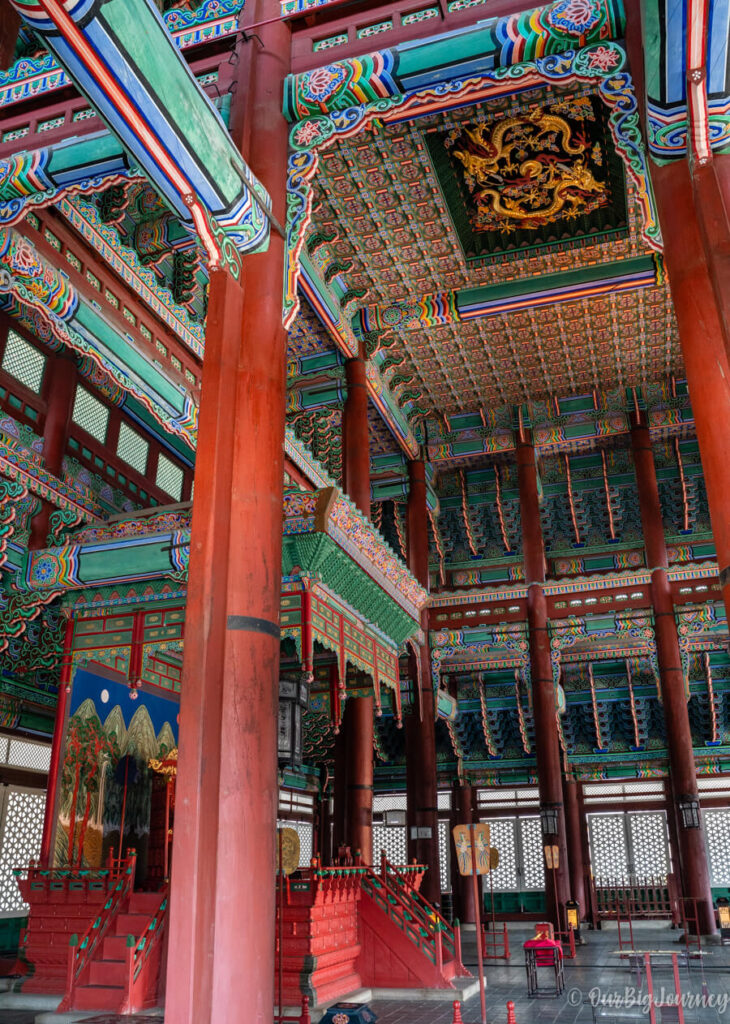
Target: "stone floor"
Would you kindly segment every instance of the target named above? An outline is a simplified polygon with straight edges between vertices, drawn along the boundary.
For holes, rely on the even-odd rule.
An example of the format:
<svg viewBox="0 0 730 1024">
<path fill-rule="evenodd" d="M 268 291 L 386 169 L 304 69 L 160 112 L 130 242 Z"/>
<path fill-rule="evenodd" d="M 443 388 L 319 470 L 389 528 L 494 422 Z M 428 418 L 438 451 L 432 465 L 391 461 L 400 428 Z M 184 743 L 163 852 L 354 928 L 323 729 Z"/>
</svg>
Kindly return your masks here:
<svg viewBox="0 0 730 1024">
<path fill-rule="evenodd" d="M 618 939 L 615 925 L 606 925 L 601 932 L 585 932 L 586 944 L 578 949 L 577 959 L 565 962 L 565 992 L 559 997 L 528 999 L 521 944 L 533 929 L 509 925 L 512 960 L 487 962 L 487 1019 L 490 1024 L 507 1024 L 506 1002 L 511 999 L 515 1004 L 516 1024 L 551 1024 L 556 1021 L 572 1024 L 625 1024 L 649 1020 L 646 979 L 632 971 L 628 962 L 617 955 Z M 683 959 L 680 969 L 681 988 L 685 1001 L 684 1024 L 730 1024 L 730 946 L 708 945 L 702 958 Z M 379 1024 L 452 1024 L 453 1010 L 449 1002 L 413 1002 L 377 999 L 371 1005 Z M 638 923 L 634 929 L 634 947 L 638 950 L 684 951 L 684 946 L 676 943 L 678 933 L 663 924 Z M 160 1024 L 159 1012 L 119 1018 L 96 1013 L 84 1019 L 87 1024 Z M 673 996 L 674 989 L 671 969 L 660 966 L 653 969 L 655 999 L 662 1000 L 662 989 Z M 35 1013 L 18 1010 L 1 1010 L 0 1024 L 34 1024 Z M 480 1003 L 478 995 L 463 1004 L 461 1009 L 464 1024 L 480 1024 Z M 476 973 L 474 933 L 464 935 L 464 954 L 466 965 Z M 666 1009 L 656 1008 L 656 1024 L 678 1021 L 678 1016 Z M 240 1024 L 249 1024 L 242 1016 Z"/>
</svg>

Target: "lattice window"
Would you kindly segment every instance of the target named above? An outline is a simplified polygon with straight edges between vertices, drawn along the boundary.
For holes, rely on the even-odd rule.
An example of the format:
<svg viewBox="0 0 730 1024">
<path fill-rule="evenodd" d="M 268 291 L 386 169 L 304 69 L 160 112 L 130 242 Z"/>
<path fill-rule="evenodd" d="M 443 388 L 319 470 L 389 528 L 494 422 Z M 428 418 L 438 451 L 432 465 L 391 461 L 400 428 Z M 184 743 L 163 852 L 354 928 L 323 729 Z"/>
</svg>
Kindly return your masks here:
<svg viewBox="0 0 730 1024">
<path fill-rule="evenodd" d="M 496 848 L 499 854 L 499 864 L 497 868 L 492 874 L 491 881 L 488 876 L 484 881 L 485 891 L 491 887 L 498 891 L 513 891 L 519 888 L 515 839 L 516 835 L 516 823 L 514 818 L 498 818 L 487 821 L 490 827 L 490 845 Z"/>
<path fill-rule="evenodd" d="M 664 876 L 669 872 L 666 817 L 663 812 L 636 812 L 627 814 L 632 855 L 633 874 L 642 877 Z"/>
<path fill-rule="evenodd" d="M 623 814 L 590 814 L 588 818 L 588 824 L 593 875 L 596 879 L 619 880 L 628 878 L 628 854 L 625 834 Z"/>
<path fill-rule="evenodd" d="M 401 22 L 404 27 L 413 24 L 439 17 L 440 12 L 438 7 L 430 7 L 402 16 Z"/>
<path fill-rule="evenodd" d="M 98 400 L 88 391 L 81 387 L 77 386 L 72 417 L 72 421 L 101 443 L 105 441 L 109 417 L 109 408 Z"/>
<path fill-rule="evenodd" d="M 348 39 L 347 33 L 337 34 L 314 42 L 313 47 L 313 51 L 316 52 L 336 47 L 347 43 Z"/>
<path fill-rule="evenodd" d="M 709 810 L 704 813 L 704 821 L 711 879 L 711 886 L 730 886 L 730 844 L 727 839 L 730 834 L 730 810 L 724 809 Z"/>
<path fill-rule="evenodd" d="M 61 126 L 65 120 L 65 116 L 60 116 L 41 122 L 39 122 L 36 129 L 39 134 Z"/>
<path fill-rule="evenodd" d="M 182 468 L 161 453 L 158 458 L 158 464 L 156 476 L 156 484 L 159 488 L 179 502 L 181 496 L 184 474 Z"/>
<path fill-rule="evenodd" d="M 437 806 L 439 811 L 450 810 L 452 805 L 452 795 L 450 789 L 445 791 L 439 791 L 437 795 Z"/>
<path fill-rule="evenodd" d="M 22 899 L 15 879 L 12 873 L 13 869 L 27 867 L 30 860 L 39 858 L 46 796 L 44 791 L 32 791 L 7 787 L 3 820 L 2 844 L 0 852 L 0 912 L 21 911 L 28 908 Z"/>
<path fill-rule="evenodd" d="M 407 799 L 405 794 L 379 794 L 373 796 L 373 813 L 380 814 L 387 810 L 406 810 L 407 806 Z"/>
<path fill-rule="evenodd" d="M 393 22 L 391 18 L 383 21 L 367 26 L 357 31 L 357 38 L 361 39 L 367 38 L 393 29 Z"/>
<path fill-rule="evenodd" d="M 40 743 L 12 738 L 9 744 L 9 749 L 7 757 L 7 764 L 19 767 L 40 771 L 47 772 L 50 766 L 51 746 L 46 743 Z"/>
<path fill-rule="evenodd" d="M 9 330 L 2 362 L 2 369 L 32 391 L 39 394 L 41 387 L 45 364 L 45 358 L 41 352 L 14 331 Z"/>
<path fill-rule="evenodd" d="M 311 822 L 305 822 L 286 820 L 281 820 L 277 822 L 277 828 L 292 828 L 299 834 L 300 847 L 299 868 L 309 868 L 313 853 L 313 826 Z"/>
<path fill-rule="evenodd" d="M 140 473 L 145 474 L 149 444 L 142 437 L 130 428 L 126 423 L 121 423 L 117 451 L 117 455 Z"/>
<path fill-rule="evenodd" d="M 388 861 L 396 865 L 404 865 L 408 862 L 407 853 L 407 831 L 405 826 L 388 826 L 373 824 L 373 859 L 376 864 L 380 861 L 381 851 L 385 851 Z"/>
<path fill-rule="evenodd" d="M 539 890 L 545 887 L 543 841 L 539 817 L 523 817 L 519 819 L 520 825 L 520 836 L 522 855 L 522 890 Z"/>
<path fill-rule="evenodd" d="M 438 824 L 439 858 L 440 880 L 440 887 L 442 892 L 450 891 L 451 887 L 450 874 L 450 829 L 449 822 L 442 820 Z"/>
</svg>

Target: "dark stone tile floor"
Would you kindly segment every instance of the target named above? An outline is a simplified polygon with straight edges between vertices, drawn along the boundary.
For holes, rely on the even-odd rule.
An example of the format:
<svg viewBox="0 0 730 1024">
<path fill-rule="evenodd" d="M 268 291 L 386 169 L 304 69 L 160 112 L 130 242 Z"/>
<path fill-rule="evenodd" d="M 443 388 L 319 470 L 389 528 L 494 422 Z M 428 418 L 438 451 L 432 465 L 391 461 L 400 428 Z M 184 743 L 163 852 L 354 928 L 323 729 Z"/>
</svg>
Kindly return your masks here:
<svg viewBox="0 0 730 1024">
<path fill-rule="evenodd" d="M 577 959 L 565 961 L 565 992 L 558 998 L 528 999 L 522 945 L 534 929 L 513 925 L 509 927 L 512 956 L 510 962 L 492 961 L 487 963 L 487 1021 L 491 1024 L 507 1024 L 506 1002 L 511 999 L 515 1004 L 517 1024 L 640 1024 L 650 1021 L 646 1006 L 646 979 L 633 972 L 626 961 L 617 956 L 618 939 L 615 925 L 606 925 L 601 932 L 585 931 L 586 945 L 579 947 Z M 680 980 L 684 996 L 693 998 L 694 1005 L 684 1005 L 684 1024 L 730 1024 L 730 946 L 709 945 L 701 959 L 691 958 L 680 966 Z M 380 1024 L 452 1024 L 453 1010 L 450 1002 L 408 1002 L 393 1000 L 376 1000 L 371 1005 Z M 644 950 L 685 950 L 675 942 L 679 934 L 663 924 L 637 923 L 634 932 L 634 948 Z M 86 1019 L 83 1024 L 161 1024 L 159 1012 L 122 1017 L 99 1014 Z M 34 1024 L 35 1013 L 3 1009 L 0 1013 L 0 1024 Z M 464 1024 L 480 1024 L 480 1002 L 477 994 L 461 1006 Z M 466 966 L 476 975 L 475 933 L 465 932 L 464 937 L 464 955 Z M 673 992 L 672 971 L 667 968 L 654 968 L 654 989 Z M 676 1016 L 657 1008 L 656 1024 L 668 1024 L 677 1020 Z"/>
<path fill-rule="evenodd" d="M 507 1024 L 507 1000 L 514 1001 L 517 1024 L 623 1024 L 649 1021 L 646 979 L 631 971 L 627 962 L 616 955 L 618 937 L 615 925 L 608 924 L 600 931 L 584 931 L 586 945 L 579 947 L 576 960 L 565 960 L 565 992 L 559 997 L 528 999 L 522 945 L 533 929 L 509 926 L 512 955 L 511 961 L 489 961 L 486 966 L 487 989 L 486 1000 L 488 1024 Z M 685 998 L 684 1024 L 730 1024 L 730 946 L 707 945 L 703 958 L 691 958 L 680 965 L 680 985 Z M 410 1003 L 380 1000 L 371 1004 L 380 1024 L 451 1024 L 454 1012 L 450 1004 Z M 634 928 L 634 948 L 642 950 L 684 951 L 685 946 L 675 943 L 679 933 L 664 925 L 640 922 Z M 655 998 L 661 999 L 661 989 L 674 996 L 672 969 L 668 966 L 653 968 Z M 478 994 L 461 1005 L 464 1024 L 480 1024 L 480 1004 Z M 464 955 L 466 966 L 477 976 L 474 933 L 464 933 Z M 656 1010 L 657 1024 L 677 1020 L 669 1011 Z M 541 984 L 549 985 L 548 972 L 542 972 Z M 658 962 L 669 965 L 671 961 L 665 959 Z"/>
</svg>

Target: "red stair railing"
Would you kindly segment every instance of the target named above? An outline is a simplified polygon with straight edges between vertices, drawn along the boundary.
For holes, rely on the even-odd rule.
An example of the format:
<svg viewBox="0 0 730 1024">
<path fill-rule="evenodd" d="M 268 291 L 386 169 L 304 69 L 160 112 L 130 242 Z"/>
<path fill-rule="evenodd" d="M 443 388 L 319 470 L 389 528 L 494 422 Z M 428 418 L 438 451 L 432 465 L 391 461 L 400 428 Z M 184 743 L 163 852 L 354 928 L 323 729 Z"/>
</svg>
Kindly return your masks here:
<svg viewBox="0 0 730 1024">
<path fill-rule="evenodd" d="M 421 866 L 409 865 L 404 871 L 390 864 L 383 853 L 379 875 L 367 868 L 362 878 L 363 888 L 421 951 L 435 964 L 439 972 L 443 972 L 444 962 L 453 963 L 455 974 L 461 976 L 469 975 L 461 962 L 460 937 L 439 912 L 418 890 L 417 885 L 425 869 Z M 415 876 L 413 881 L 408 877 L 411 873 Z"/>
<path fill-rule="evenodd" d="M 136 851 L 130 850 L 119 875 L 112 888 L 101 912 L 92 922 L 80 940 L 76 934 L 71 936 L 69 947 L 69 961 L 66 993 L 59 1006 L 59 1011 L 66 1011 L 71 1009 L 76 988 L 79 984 L 84 973 L 89 967 L 93 954 L 100 945 L 107 933 L 110 925 L 133 889 L 136 863 Z"/>
<path fill-rule="evenodd" d="M 15 868 L 12 871 L 24 900 L 32 904 L 34 895 L 40 892 L 47 894 L 56 894 L 63 893 L 64 897 L 81 892 L 105 894 L 113 883 L 113 873 L 108 869 L 42 868 L 39 862 L 31 860 L 27 867 Z M 24 961 L 26 947 L 30 937 L 31 919 L 29 916 L 28 925 L 20 932 L 18 955 L 19 962 Z"/>
<path fill-rule="evenodd" d="M 150 919 L 144 932 L 140 938 L 130 935 L 127 939 L 127 969 L 126 990 L 123 1004 L 120 1013 L 125 1014 L 134 1013 L 146 1008 L 145 1004 L 149 1001 L 149 990 L 154 985 L 153 1002 L 149 1005 L 154 1005 L 160 966 L 160 959 L 153 960 L 153 954 L 158 951 L 162 953 L 161 947 L 167 923 L 168 901 L 168 888 L 166 885 L 161 894 L 160 904 Z"/>
</svg>

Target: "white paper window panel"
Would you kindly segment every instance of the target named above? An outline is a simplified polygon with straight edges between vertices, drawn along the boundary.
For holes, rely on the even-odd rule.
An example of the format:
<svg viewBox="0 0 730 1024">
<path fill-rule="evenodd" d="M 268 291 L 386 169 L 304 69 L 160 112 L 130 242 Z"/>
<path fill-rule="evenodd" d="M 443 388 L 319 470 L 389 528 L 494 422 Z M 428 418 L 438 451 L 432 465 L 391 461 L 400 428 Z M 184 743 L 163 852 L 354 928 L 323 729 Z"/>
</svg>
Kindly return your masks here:
<svg viewBox="0 0 730 1024">
<path fill-rule="evenodd" d="M 373 859 L 376 865 L 380 863 L 381 851 L 385 851 L 386 857 L 389 862 L 397 866 L 405 865 L 408 861 L 407 852 L 407 829 L 403 826 L 388 826 L 373 824 Z"/>
<path fill-rule="evenodd" d="M 41 352 L 14 331 L 9 330 L 2 361 L 2 369 L 35 393 L 40 393 L 46 359 Z"/>
<path fill-rule="evenodd" d="M 407 810 L 407 798 L 405 793 L 392 793 L 390 794 L 378 794 L 373 796 L 373 812 L 381 814 L 386 810 Z"/>
<path fill-rule="evenodd" d="M 516 818 L 496 818 L 487 820 L 490 827 L 490 845 L 498 850 L 499 856 L 499 867 L 491 873 L 491 878 L 485 878 L 483 884 L 485 892 L 492 888 L 496 891 L 513 891 L 519 889 L 519 883 L 517 867 L 516 828 Z"/>
<path fill-rule="evenodd" d="M 520 824 L 520 836 L 522 860 L 522 890 L 539 890 L 545 887 L 545 875 L 542 829 L 539 817 L 523 817 L 518 819 Z"/>
<path fill-rule="evenodd" d="M 72 421 L 101 443 L 105 441 L 109 417 L 109 409 L 86 389 L 79 386 L 76 390 L 72 415 Z"/>
<path fill-rule="evenodd" d="M 134 469 L 141 474 L 145 474 L 149 447 L 148 442 L 124 422 L 121 422 L 116 455 Z"/>
<path fill-rule="evenodd" d="M 443 820 L 438 822 L 439 857 L 440 885 L 441 892 L 445 892 L 451 890 L 450 869 L 451 837 L 450 822 Z"/>
<path fill-rule="evenodd" d="M 703 816 L 710 871 L 711 885 L 719 887 L 730 886 L 730 809 L 711 809 L 704 812 Z"/>
<path fill-rule="evenodd" d="M 156 486 L 172 497 L 175 501 L 179 501 L 181 496 L 184 476 L 182 468 L 163 454 L 161 452 L 158 457 L 158 463 L 156 477 Z"/>
<path fill-rule="evenodd" d="M 43 744 L 19 739 L 11 738 L 9 744 L 9 748 L 7 756 L 7 764 L 23 768 L 46 772 L 49 770 L 50 764 L 51 748 L 50 744 Z"/>
<path fill-rule="evenodd" d="M 37 861 L 40 852 L 46 796 L 45 790 L 33 790 L 10 786 L 0 788 L 0 912 L 7 914 L 16 911 L 20 913 L 28 909 L 21 896 L 13 871 L 17 868 L 27 868 L 31 859 Z"/>
<path fill-rule="evenodd" d="M 617 880 L 627 878 L 629 874 L 629 862 L 623 814 L 598 814 L 588 814 L 588 825 L 592 871 L 595 879 Z"/>
<path fill-rule="evenodd" d="M 632 873 L 640 877 L 650 877 L 665 876 L 669 871 L 669 864 L 666 815 L 662 812 L 635 812 L 627 814 Z"/>
</svg>

